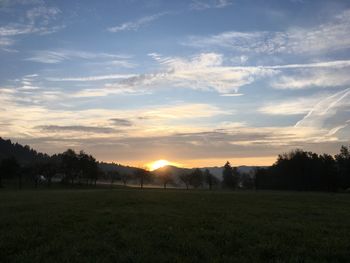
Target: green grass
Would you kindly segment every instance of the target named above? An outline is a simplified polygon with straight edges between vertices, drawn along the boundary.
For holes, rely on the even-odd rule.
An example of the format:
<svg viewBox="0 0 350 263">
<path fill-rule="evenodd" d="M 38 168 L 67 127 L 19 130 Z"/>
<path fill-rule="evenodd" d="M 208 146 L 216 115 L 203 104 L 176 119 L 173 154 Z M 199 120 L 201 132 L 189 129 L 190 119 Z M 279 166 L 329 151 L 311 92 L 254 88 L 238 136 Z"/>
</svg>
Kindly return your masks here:
<svg viewBox="0 0 350 263">
<path fill-rule="evenodd" d="M 317 193 L 245 192 L 211 192 L 207 191 L 118 189 L 100 189 L 64 190 L 50 190 L 0 191 L 0 262 L 350 262 L 350 195 Z"/>
</svg>

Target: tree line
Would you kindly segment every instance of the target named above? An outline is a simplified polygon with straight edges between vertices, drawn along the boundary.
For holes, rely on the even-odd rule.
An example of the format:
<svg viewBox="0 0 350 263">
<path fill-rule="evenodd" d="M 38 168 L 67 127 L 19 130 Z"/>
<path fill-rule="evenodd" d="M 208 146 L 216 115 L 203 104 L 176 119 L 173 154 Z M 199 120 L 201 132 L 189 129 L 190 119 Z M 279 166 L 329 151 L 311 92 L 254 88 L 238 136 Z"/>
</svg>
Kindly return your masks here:
<svg viewBox="0 0 350 263">
<path fill-rule="evenodd" d="M 50 187 L 54 178 L 59 180 L 62 183 L 79 184 L 86 183 L 84 184 L 96 185 L 97 180 L 101 172 L 98 167 L 98 164 L 95 158 L 91 155 L 87 154 L 83 151 L 77 153 L 73 150 L 69 149 L 61 154 L 56 154 L 50 157 L 46 156 L 45 158 L 39 158 L 29 163 L 25 162 L 21 163 L 13 156 L 2 159 L 0 163 L 0 187 L 4 186 L 3 180 L 10 182 L 17 181 L 19 190 L 21 189 L 24 182 L 32 182 L 36 189 L 41 184 L 45 184 Z"/>
<path fill-rule="evenodd" d="M 12 144 L 10 140 L 6 141 L 0 138 L 0 187 L 4 187 L 5 183 L 17 183 L 20 189 L 24 183 L 30 182 L 36 187 L 43 185 L 50 187 L 53 182 L 57 182 L 72 185 L 91 185 L 96 186 L 98 180 L 112 186 L 117 182 L 124 185 L 137 184 L 142 188 L 147 184 L 161 185 L 166 189 L 169 185 L 189 189 L 206 188 L 210 190 L 215 189 L 257 189 L 313 191 L 334 191 L 350 189 L 350 147 L 342 146 L 339 153 L 334 156 L 327 154 L 320 155 L 298 149 L 278 155 L 277 161 L 272 166 L 264 168 L 259 168 L 249 173 L 240 172 L 228 162 L 222 167 L 222 176 L 214 175 L 207 169 L 180 169 L 180 173 L 174 173 L 170 167 L 164 167 L 152 172 L 145 169 L 97 162 L 93 156 L 82 151 L 78 152 L 69 149 L 62 153 L 50 156 L 35 151 L 28 146 L 23 146 L 19 144 Z"/>
<path fill-rule="evenodd" d="M 279 155 L 276 162 L 270 167 L 263 169 L 259 169 L 256 171 L 254 180 L 256 189 L 296 190 L 299 191 L 325 191 L 334 192 L 340 190 L 346 190 L 350 189 L 350 148 L 345 146 L 341 146 L 340 153 L 333 156 L 326 154 L 319 155 L 312 152 L 307 152 L 299 149 Z"/>
</svg>

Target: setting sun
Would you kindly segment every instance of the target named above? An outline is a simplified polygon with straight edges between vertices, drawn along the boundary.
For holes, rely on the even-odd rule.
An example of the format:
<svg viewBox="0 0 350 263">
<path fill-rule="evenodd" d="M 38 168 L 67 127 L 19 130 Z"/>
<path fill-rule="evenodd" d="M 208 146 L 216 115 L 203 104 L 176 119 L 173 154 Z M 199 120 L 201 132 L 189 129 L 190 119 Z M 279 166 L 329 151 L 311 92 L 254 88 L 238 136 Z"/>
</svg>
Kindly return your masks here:
<svg viewBox="0 0 350 263">
<path fill-rule="evenodd" d="M 151 171 L 152 171 L 165 166 L 168 165 L 172 164 L 169 161 L 165 160 L 156 160 L 158 161 L 154 161 L 154 162 L 149 164 L 149 167 Z"/>
</svg>

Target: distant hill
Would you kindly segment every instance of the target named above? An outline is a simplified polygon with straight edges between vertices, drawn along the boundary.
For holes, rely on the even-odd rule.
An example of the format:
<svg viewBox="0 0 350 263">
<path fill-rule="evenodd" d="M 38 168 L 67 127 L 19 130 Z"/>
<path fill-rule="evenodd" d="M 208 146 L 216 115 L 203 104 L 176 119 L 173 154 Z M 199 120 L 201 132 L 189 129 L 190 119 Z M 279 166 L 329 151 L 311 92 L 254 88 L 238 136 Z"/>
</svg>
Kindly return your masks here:
<svg viewBox="0 0 350 263">
<path fill-rule="evenodd" d="M 24 146 L 18 143 L 14 143 L 10 140 L 6 140 L 0 137 L 0 160 L 10 157 L 15 157 L 21 164 L 25 164 L 50 158 L 50 156 L 46 154 L 38 152 L 27 145 Z M 125 166 L 120 164 L 101 162 L 99 162 L 99 168 L 105 172 L 112 171 L 118 171 L 120 174 L 129 175 L 133 174 L 136 169 L 138 168 L 130 166 Z M 159 174 L 165 170 L 169 171 L 174 177 L 178 177 L 181 174 L 190 172 L 194 170 L 194 168 L 185 168 L 169 165 L 153 171 L 155 175 Z M 201 170 L 207 169 L 215 176 L 221 180 L 223 167 L 205 167 Z M 244 173 L 250 173 L 259 166 L 239 166 L 238 168 L 239 172 Z"/>
<path fill-rule="evenodd" d="M 196 168 L 183 168 L 170 165 L 167 166 L 159 168 L 152 173 L 156 174 L 156 175 L 161 173 L 165 170 L 171 173 L 174 177 L 178 177 L 179 175 L 184 173 L 188 173 L 194 170 Z M 221 180 L 222 178 L 223 167 L 204 167 L 199 169 L 203 170 L 208 169 L 214 176 Z M 263 167 L 261 166 L 238 166 L 238 171 L 241 173 L 245 173 L 249 174 L 253 173 L 255 169 Z"/>
<path fill-rule="evenodd" d="M 101 170 L 107 173 L 108 172 L 112 171 L 116 171 L 120 174 L 127 175 L 132 175 L 135 171 L 138 168 L 127 166 L 126 166 L 119 164 L 111 163 L 99 162 L 99 164 L 98 165 Z"/>
<path fill-rule="evenodd" d="M 242 173 L 251 174 L 258 168 L 264 168 L 267 166 L 248 166 L 242 165 L 244 166 L 238 166 L 237 168 L 239 173 Z M 200 169 L 207 169 L 215 176 L 219 178 L 223 177 L 222 176 L 223 167 L 205 167 Z"/>
<path fill-rule="evenodd" d="M 34 150 L 27 145 L 24 146 L 18 143 L 14 143 L 10 140 L 6 140 L 0 137 L 0 160 L 10 157 L 15 157 L 18 161 L 19 163 L 24 164 L 30 163 L 36 161 L 43 160 L 48 158 L 50 157 L 46 154 L 41 153 Z"/>
<path fill-rule="evenodd" d="M 187 173 L 192 171 L 193 169 L 177 167 L 178 166 L 169 165 L 165 165 L 167 166 L 161 167 L 153 171 L 153 173 L 157 175 L 166 172 L 164 171 L 169 172 L 174 176 L 178 176 L 184 173 Z"/>
</svg>

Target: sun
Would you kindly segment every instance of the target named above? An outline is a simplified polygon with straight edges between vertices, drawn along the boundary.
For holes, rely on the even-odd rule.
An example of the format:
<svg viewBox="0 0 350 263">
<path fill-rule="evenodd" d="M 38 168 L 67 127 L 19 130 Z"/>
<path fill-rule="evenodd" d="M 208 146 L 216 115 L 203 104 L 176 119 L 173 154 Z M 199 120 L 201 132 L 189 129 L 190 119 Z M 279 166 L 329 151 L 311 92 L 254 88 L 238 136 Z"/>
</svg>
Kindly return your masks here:
<svg viewBox="0 0 350 263">
<path fill-rule="evenodd" d="M 156 169 L 172 164 L 169 161 L 165 160 L 159 160 L 155 161 L 149 164 L 149 167 L 151 171 L 156 170 Z"/>
</svg>

